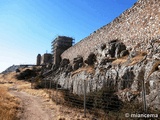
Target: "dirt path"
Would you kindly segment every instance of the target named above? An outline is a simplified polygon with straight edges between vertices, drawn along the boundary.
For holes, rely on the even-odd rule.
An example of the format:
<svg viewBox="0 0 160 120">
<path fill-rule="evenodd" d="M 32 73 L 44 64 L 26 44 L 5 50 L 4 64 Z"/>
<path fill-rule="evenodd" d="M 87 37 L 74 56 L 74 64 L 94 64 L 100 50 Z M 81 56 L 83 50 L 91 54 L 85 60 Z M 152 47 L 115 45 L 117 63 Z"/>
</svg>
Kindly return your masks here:
<svg viewBox="0 0 160 120">
<path fill-rule="evenodd" d="M 23 109 L 19 115 L 18 115 L 20 118 L 20 120 L 53 120 L 53 115 L 52 115 L 54 112 L 55 111 L 48 108 L 44 105 L 48 104 L 46 103 L 47 101 L 40 97 L 35 97 L 37 96 L 30 95 L 24 92 L 13 91 L 13 89 L 10 93 L 17 97 L 21 99 L 22 103 L 21 102 L 22 108 Z"/>
<path fill-rule="evenodd" d="M 49 95 L 49 91 L 47 91 L 44 89 L 31 89 L 31 83 L 24 81 L 20 81 L 15 78 L 15 75 L 18 73 L 13 72 L 5 75 L 0 74 L 0 84 L 1 84 L 7 88 L 8 88 L 9 91 L 8 92 L 17 98 L 18 98 L 22 101 L 21 102 L 19 113 L 18 115 L 20 119 L 21 120 L 92 120 L 93 116 L 89 114 L 88 113 L 86 119 L 84 116 L 84 111 L 83 109 L 73 108 L 60 104 L 56 104 L 56 102 L 52 101 L 52 100 Z M 59 98 L 61 95 L 60 93 Z M 19 103 L 18 101 L 17 105 Z M 53 96 L 56 97 L 58 96 Z"/>
<path fill-rule="evenodd" d="M 93 117 L 89 115 L 88 114 L 86 118 L 82 117 L 84 116 L 84 114 L 83 110 L 82 110 L 61 105 L 58 105 L 49 98 L 47 94 L 43 94 L 45 93 L 44 90 L 40 90 L 30 89 L 30 86 L 29 89 L 24 89 L 27 86 L 24 84 L 22 85 L 14 84 L 10 87 L 9 88 L 9 93 L 10 93 L 21 100 L 21 105 L 20 105 L 22 109 L 20 110 L 19 111 L 18 118 L 20 118 L 20 120 L 91 120 Z M 25 90 L 27 91 L 23 91 L 23 90 Z M 22 88 L 23 85 L 23 89 Z M 21 88 L 22 90 L 20 90 Z"/>
</svg>

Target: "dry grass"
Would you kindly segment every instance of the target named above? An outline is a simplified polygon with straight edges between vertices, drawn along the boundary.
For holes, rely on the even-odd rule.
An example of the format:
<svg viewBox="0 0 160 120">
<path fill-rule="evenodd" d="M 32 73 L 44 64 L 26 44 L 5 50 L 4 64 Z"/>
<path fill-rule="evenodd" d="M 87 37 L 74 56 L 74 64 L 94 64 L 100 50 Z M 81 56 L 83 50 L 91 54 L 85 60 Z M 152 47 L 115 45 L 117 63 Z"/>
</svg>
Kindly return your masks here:
<svg viewBox="0 0 160 120">
<path fill-rule="evenodd" d="M 90 73 L 94 74 L 95 72 L 94 66 L 88 66 L 80 68 L 73 72 L 72 73 L 71 75 L 73 76 L 74 75 L 84 71 L 88 73 Z"/>
<path fill-rule="evenodd" d="M 135 64 L 141 61 L 147 53 L 145 52 L 138 52 L 138 55 L 132 58 L 130 63 L 129 64 L 130 66 Z"/>
<path fill-rule="evenodd" d="M 12 73 L 4 74 L 0 74 L 0 83 L 14 82 L 16 81 L 16 76 L 15 78 L 16 73 L 14 72 L 10 72 Z"/>
<path fill-rule="evenodd" d="M 17 116 L 17 111 L 19 108 L 19 102 L 20 104 L 19 100 L 10 94 L 8 92 L 7 87 L 0 85 L 0 116 L 1 120 L 12 120 L 19 119 L 15 116 Z"/>
<path fill-rule="evenodd" d="M 112 64 L 116 65 L 121 64 L 119 65 L 126 64 L 130 66 L 135 64 L 141 61 L 147 53 L 145 52 L 143 52 L 139 51 L 137 55 L 137 56 L 134 57 L 129 60 L 128 57 L 129 56 L 125 56 L 121 58 L 119 58 L 112 62 Z"/>
<path fill-rule="evenodd" d="M 88 113 L 86 118 L 83 118 L 84 114 L 83 113 L 83 109 L 81 109 L 74 107 L 76 108 L 66 106 L 65 103 L 64 96 L 62 92 L 62 91 L 59 90 L 57 91 L 53 89 L 52 90 L 46 89 L 31 89 L 24 87 L 25 88 L 20 90 L 23 91 L 32 95 L 41 97 L 43 98 L 46 103 L 47 101 L 46 107 L 52 109 L 56 110 L 54 112 L 54 119 L 57 120 L 73 120 L 71 119 L 76 120 L 88 120 L 92 119 L 92 115 L 89 114 Z M 22 86 L 21 88 L 23 88 Z"/>
<path fill-rule="evenodd" d="M 117 59 L 112 62 L 112 64 L 116 65 L 119 64 L 123 64 L 127 62 L 128 56 L 124 56 L 124 57 Z"/>
<path fill-rule="evenodd" d="M 39 90 L 35 89 L 22 89 L 21 91 L 25 92 L 31 95 L 37 96 L 45 98 L 49 98 L 49 94 L 43 89 L 37 89 Z"/>
<path fill-rule="evenodd" d="M 27 89 L 30 89 L 31 87 L 31 83 L 23 81 L 21 81 L 17 83 L 17 88 L 19 91 Z"/>
<path fill-rule="evenodd" d="M 32 95 L 41 97 L 44 101 L 45 107 L 49 108 L 54 110 L 54 115 L 53 119 L 58 120 L 69 120 L 73 119 L 78 120 L 90 120 L 92 116 L 88 115 L 87 114 L 87 118 L 83 118 L 83 110 L 82 110 L 75 108 L 70 108 L 61 104 L 57 105 L 56 103 L 58 102 L 62 102 L 63 104 L 64 99 L 63 95 L 60 91 L 58 92 L 52 89 L 53 90 L 43 89 L 31 89 L 31 83 L 21 80 L 23 81 L 20 81 L 16 80 L 15 77 L 16 73 L 15 72 L 4 75 L 0 75 L 0 81 L 2 81 L 2 84 L 0 84 L 0 120 L 18 120 L 18 118 L 16 118 L 17 111 L 20 107 L 19 106 L 20 101 L 9 93 L 7 89 L 10 88 L 14 87 L 18 90 L 16 91 L 23 91 Z M 88 68 L 88 71 L 93 70 L 88 67 Z M 12 81 L 13 82 L 12 84 L 8 83 L 8 82 Z"/>
</svg>

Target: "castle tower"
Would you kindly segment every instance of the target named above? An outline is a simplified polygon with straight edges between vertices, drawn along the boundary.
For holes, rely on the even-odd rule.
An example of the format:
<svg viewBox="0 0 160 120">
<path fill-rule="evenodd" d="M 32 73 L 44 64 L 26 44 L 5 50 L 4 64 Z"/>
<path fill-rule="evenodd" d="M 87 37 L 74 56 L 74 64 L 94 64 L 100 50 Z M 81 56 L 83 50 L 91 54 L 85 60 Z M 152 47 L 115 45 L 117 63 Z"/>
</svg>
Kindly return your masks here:
<svg viewBox="0 0 160 120">
<path fill-rule="evenodd" d="M 37 60 L 36 65 L 40 65 L 41 63 L 41 54 L 38 54 L 37 56 Z"/>
<path fill-rule="evenodd" d="M 46 53 L 42 55 L 41 58 L 41 65 L 44 65 L 52 63 L 52 54 Z"/>
<path fill-rule="evenodd" d="M 53 60 L 53 64 L 57 66 L 59 66 L 59 65 L 61 61 L 61 54 L 70 47 L 72 46 L 73 42 L 74 39 L 70 37 L 63 36 L 59 36 L 52 41 L 52 46 Z"/>
</svg>

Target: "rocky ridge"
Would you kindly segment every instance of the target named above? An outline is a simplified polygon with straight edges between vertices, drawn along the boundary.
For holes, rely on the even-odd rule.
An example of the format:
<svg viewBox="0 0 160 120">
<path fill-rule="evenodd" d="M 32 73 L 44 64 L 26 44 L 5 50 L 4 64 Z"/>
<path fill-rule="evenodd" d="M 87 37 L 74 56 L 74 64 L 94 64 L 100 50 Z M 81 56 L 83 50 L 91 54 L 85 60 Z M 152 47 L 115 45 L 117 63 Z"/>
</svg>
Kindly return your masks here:
<svg viewBox="0 0 160 120">
<path fill-rule="evenodd" d="M 159 39 L 155 40 L 151 40 L 148 46 L 147 51 L 139 51 L 135 48 L 137 48 L 138 44 L 132 48 L 127 48 L 125 44 L 119 40 L 116 39 L 98 46 L 88 57 L 85 61 L 82 56 L 77 56 L 72 62 L 67 59 L 63 59 L 59 68 L 53 71 L 53 73 L 44 79 L 50 79 L 57 83 L 62 87 L 69 90 L 73 93 L 78 94 L 83 94 L 84 90 L 84 80 L 86 80 L 87 86 L 87 93 L 99 90 L 104 87 L 114 89 L 116 94 L 120 100 L 125 101 L 129 101 L 137 100 L 140 102 L 142 101 L 143 87 L 143 82 L 145 87 L 147 105 L 153 108 L 159 109 L 160 107 L 160 49 L 160 44 Z"/>
</svg>

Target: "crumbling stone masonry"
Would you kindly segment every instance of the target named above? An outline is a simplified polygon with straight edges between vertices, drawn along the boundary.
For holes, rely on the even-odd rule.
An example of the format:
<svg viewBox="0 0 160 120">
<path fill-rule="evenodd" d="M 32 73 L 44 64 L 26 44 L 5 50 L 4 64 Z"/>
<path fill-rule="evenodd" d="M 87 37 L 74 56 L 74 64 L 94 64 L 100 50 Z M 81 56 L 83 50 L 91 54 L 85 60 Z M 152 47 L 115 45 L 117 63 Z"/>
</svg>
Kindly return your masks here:
<svg viewBox="0 0 160 120">
<path fill-rule="evenodd" d="M 63 60 L 65 58 L 72 60 L 78 55 L 83 56 L 85 60 L 91 51 L 92 52 L 96 46 L 107 42 L 112 40 L 117 39 L 121 40 L 124 44 L 126 44 L 128 48 L 126 49 L 133 48 L 139 44 L 138 49 L 141 50 L 146 50 L 147 48 L 147 44 L 150 40 L 155 39 L 160 37 L 160 4 L 159 0 L 138 0 L 138 2 L 133 5 L 133 7 L 127 10 L 114 20 L 110 23 L 93 32 L 91 35 L 85 38 L 78 43 L 68 49 L 64 52 L 63 52 L 61 56 Z"/>
<path fill-rule="evenodd" d="M 52 47 L 53 59 L 53 63 L 55 66 L 59 66 L 59 65 L 61 61 L 61 54 L 70 47 L 71 47 L 74 39 L 70 37 L 63 36 L 59 36 L 53 40 L 52 43 Z"/>
<path fill-rule="evenodd" d="M 45 65 L 51 63 L 52 63 L 52 54 L 46 53 L 45 54 L 41 56 L 41 65 Z"/>
<path fill-rule="evenodd" d="M 41 54 L 38 54 L 37 56 L 37 60 L 36 65 L 40 65 L 41 63 Z"/>
</svg>

